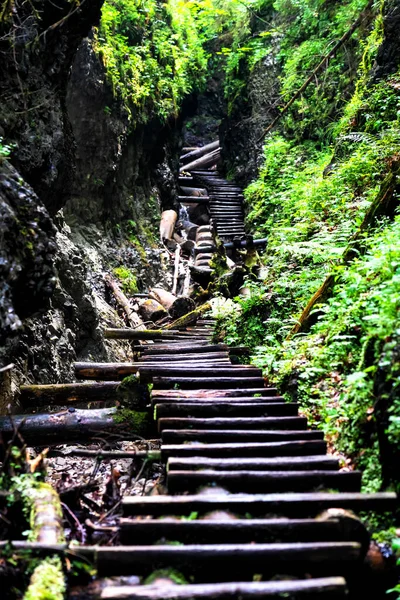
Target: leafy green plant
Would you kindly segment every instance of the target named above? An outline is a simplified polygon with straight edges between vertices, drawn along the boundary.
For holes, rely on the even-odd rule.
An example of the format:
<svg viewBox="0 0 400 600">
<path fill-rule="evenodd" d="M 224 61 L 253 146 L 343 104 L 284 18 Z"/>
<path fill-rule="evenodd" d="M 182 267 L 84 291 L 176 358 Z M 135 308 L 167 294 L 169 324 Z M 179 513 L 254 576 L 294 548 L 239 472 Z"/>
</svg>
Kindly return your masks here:
<svg viewBox="0 0 400 600">
<path fill-rule="evenodd" d="M 114 268 L 113 273 L 117 276 L 121 283 L 124 292 L 129 294 L 133 294 L 138 291 L 137 282 L 137 278 L 128 268 L 124 266 L 119 266 L 121 267 Z"/>
<path fill-rule="evenodd" d="M 101 22 L 95 38 L 95 46 L 105 66 L 107 75 L 116 96 L 122 98 L 131 120 L 135 122 L 145 121 L 155 115 L 164 120 L 177 115 L 179 106 L 185 96 L 204 82 L 207 60 L 190 7 L 182 0 L 172 0 L 162 3 L 157 0 L 106 0 L 103 6 Z"/>
</svg>

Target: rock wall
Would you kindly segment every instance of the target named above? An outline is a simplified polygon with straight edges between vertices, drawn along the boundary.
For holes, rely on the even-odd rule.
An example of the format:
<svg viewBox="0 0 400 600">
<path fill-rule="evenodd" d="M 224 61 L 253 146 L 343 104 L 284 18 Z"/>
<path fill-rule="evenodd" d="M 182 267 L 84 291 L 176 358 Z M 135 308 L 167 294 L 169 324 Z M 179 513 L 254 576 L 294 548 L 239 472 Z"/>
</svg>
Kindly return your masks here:
<svg viewBox="0 0 400 600">
<path fill-rule="evenodd" d="M 0 26 L 2 59 L 0 66 L 0 137 L 13 148 L 9 161 L 0 153 L 0 368 L 13 363 L 15 367 L 0 373 L 0 412 L 20 409 L 14 393 L 19 383 L 28 381 L 46 383 L 73 380 L 71 365 L 76 358 L 101 360 L 131 358 L 130 346 L 123 342 L 105 341 L 101 333 L 104 326 L 117 326 L 123 322 L 113 299 L 105 287 L 104 274 L 123 264 L 137 277 L 139 289 L 145 289 L 150 282 L 163 283 L 162 250 L 158 243 L 159 209 L 174 207 L 180 139 L 180 121 L 164 124 L 156 121 L 140 125 L 131 120 L 108 86 L 102 65 L 93 50 L 91 28 L 98 22 L 102 0 L 95 0 L 77 5 L 68 1 L 27 3 L 15 0 L 14 8 Z"/>
</svg>

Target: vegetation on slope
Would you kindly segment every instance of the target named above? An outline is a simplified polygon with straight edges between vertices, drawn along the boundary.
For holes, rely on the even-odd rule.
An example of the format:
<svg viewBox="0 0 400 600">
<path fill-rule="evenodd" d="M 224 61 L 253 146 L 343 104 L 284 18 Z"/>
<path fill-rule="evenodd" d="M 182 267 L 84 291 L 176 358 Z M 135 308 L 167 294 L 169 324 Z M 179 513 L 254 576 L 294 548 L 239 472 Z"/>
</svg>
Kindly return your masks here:
<svg viewBox="0 0 400 600">
<path fill-rule="evenodd" d="M 221 319 L 219 328 L 231 343 L 245 341 L 253 347 L 255 361 L 264 367 L 271 381 L 279 383 L 288 396 L 298 398 L 311 422 L 323 429 L 336 448 L 351 456 L 356 465 L 363 468 L 364 490 L 375 491 L 389 486 L 399 490 L 400 479 L 394 468 L 400 451 L 399 437 L 400 405 L 397 397 L 399 346 L 400 217 L 395 214 L 396 188 L 387 216 L 369 224 L 361 233 L 351 261 L 342 261 L 341 257 L 361 225 L 371 203 L 378 197 L 388 175 L 397 173 L 400 154 L 400 72 L 379 81 L 370 81 L 370 69 L 383 36 L 380 6 L 375 5 L 369 35 L 362 41 L 362 27 L 352 42 L 353 48 L 343 50 L 282 120 L 278 131 L 265 140 L 264 161 L 259 177 L 246 190 L 249 230 L 269 239 L 259 277 L 247 282 L 253 293 L 249 299 L 238 299 Z M 280 55 L 282 71 L 281 94 L 282 102 L 289 99 L 328 48 L 327 41 L 339 37 L 367 3 L 354 1 L 337 4 L 314 0 L 276 1 L 273 6 L 288 17 L 290 9 L 296 15 L 281 38 Z M 334 284 L 315 306 L 306 327 L 295 336 L 289 335 L 307 303 L 331 273 Z M 357 76 L 350 80 L 351 68 L 346 70 L 345 59 L 358 64 Z"/>
</svg>

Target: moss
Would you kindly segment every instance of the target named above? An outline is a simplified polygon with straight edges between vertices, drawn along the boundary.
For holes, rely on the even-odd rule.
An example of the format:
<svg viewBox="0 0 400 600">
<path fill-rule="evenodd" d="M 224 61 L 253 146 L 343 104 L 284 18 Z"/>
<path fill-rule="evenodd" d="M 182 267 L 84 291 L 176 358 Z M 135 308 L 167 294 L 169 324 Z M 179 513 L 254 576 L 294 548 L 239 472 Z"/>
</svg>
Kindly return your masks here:
<svg viewBox="0 0 400 600">
<path fill-rule="evenodd" d="M 63 600 L 66 592 L 66 585 L 62 567 L 61 559 L 56 556 L 45 558 L 35 570 L 31 578 L 30 584 L 22 600 Z"/>
<path fill-rule="evenodd" d="M 120 281 L 124 292 L 130 294 L 135 294 L 138 290 L 137 281 L 137 277 L 126 267 L 121 265 L 121 266 L 113 269 L 113 272 Z"/>
<path fill-rule="evenodd" d="M 149 426 L 149 416 L 147 412 L 136 411 L 126 408 L 121 408 L 113 417 L 114 422 L 128 425 L 133 431 L 139 435 L 144 435 L 148 432 Z"/>
<path fill-rule="evenodd" d="M 139 383 L 139 378 L 134 374 L 124 378 L 118 387 L 116 392 L 117 398 L 117 403 L 126 407 L 135 408 L 139 406 L 142 394 L 143 384 L 142 387 Z"/>
<path fill-rule="evenodd" d="M 176 570 L 171 568 L 167 568 L 163 569 L 159 569 L 153 572 L 144 582 L 145 585 L 148 585 L 159 579 L 168 579 L 177 584 L 184 585 L 188 583 L 187 579 L 183 575 L 183 574 Z"/>
</svg>

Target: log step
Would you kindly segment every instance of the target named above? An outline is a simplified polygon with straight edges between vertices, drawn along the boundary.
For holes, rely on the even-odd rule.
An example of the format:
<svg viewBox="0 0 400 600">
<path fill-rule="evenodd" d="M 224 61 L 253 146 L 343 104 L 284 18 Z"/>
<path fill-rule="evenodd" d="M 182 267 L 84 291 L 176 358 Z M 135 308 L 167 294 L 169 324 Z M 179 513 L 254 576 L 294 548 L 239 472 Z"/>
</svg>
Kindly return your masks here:
<svg viewBox="0 0 400 600">
<path fill-rule="evenodd" d="M 104 589 L 101 596 L 101 600 L 235 600 L 240 599 L 247 600 L 291 600 L 338 600 L 347 597 L 347 587 L 344 577 L 326 577 L 305 580 L 285 581 L 225 583 L 181 585 L 170 584 L 161 586 L 157 585 L 137 586 L 112 586 Z"/>
<path fill-rule="evenodd" d="M 295 440 L 297 441 L 233 443 L 206 443 L 200 444 L 196 443 L 168 444 L 163 444 L 161 448 L 163 455 L 167 457 L 172 456 L 184 457 L 195 456 L 218 458 L 236 457 L 240 458 L 245 457 L 266 457 L 289 456 L 297 456 L 320 455 L 326 453 L 327 449 L 326 442 L 321 440 Z"/>
<path fill-rule="evenodd" d="M 129 575 L 134 565 L 135 574 L 148 575 L 156 569 L 173 567 L 178 568 L 185 574 L 195 574 L 200 577 L 213 569 L 219 580 L 231 580 L 240 574 L 249 576 L 253 573 L 274 574 L 278 570 L 284 568 L 284 573 L 294 573 L 305 572 L 316 575 L 322 571 L 324 575 L 331 574 L 347 574 L 356 565 L 361 563 L 361 545 L 355 542 L 300 542 L 295 544 L 287 543 L 263 544 L 232 544 L 194 545 L 118 546 L 109 548 L 104 546 L 95 547 L 98 576 Z M 86 553 L 90 552 L 91 548 L 85 548 Z"/>
<path fill-rule="evenodd" d="M 264 379 L 261 377 L 246 377 L 240 376 L 236 378 L 223 376 L 217 377 L 215 375 L 208 377 L 169 377 L 165 376 L 159 377 L 157 376 L 153 377 L 153 385 L 159 389 L 169 389 L 175 385 L 183 389 L 216 388 L 227 388 L 231 389 L 232 387 L 241 388 L 255 387 L 264 388 Z"/>
<path fill-rule="evenodd" d="M 248 417 L 212 417 L 208 418 L 186 417 L 159 417 L 158 424 L 159 431 L 166 429 L 183 429 L 188 431 L 197 430 L 203 431 L 218 430 L 232 430 L 232 435 L 237 429 L 251 430 L 255 430 L 255 433 L 269 429 L 277 429 L 284 430 L 293 429 L 297 431 L 307 431 L 319 439 L 323 439 L 324 435 L 322 431 L 313 431 L 307 429 L 307 418 L 296 416 Z M 237 404 L 227 404 L 227 408 L 235 408 Z M 211 402 L 206 405 L 214 409 L 216 405 Z M 194 404 L 193 407 L 196 408 L 198 404 Z M 249 406 L 259 406 L 250 404 Z M 176 405 L 180 406 L 179 401 Z"/>
<path fill-rule="evenodd" d="M 197 457 L 182 458 L 172 457 L 169 458 L 167 467 L 171 470 L 195 470 L 202 469 L 225 470 L 231 471 L 244 469 L 249 470 L 267 471 L 276 470 L 305 470 L 314 469 L 335 470 L 339 470 L 339 461 L 331 455 L 318 456 L 275 458 L 237 458 L 233 459 L 225 458 L 217 459 Z"/>
<path fill-rule="evenodd" d="M 211 469 L 198 471 L 182 470 L 168 472 L 167 482 L 168 492 L 174 494 L 188 492 L 194 492 L 199 488 L 205 486 L 219 486 L 233 493 L 237 493 L 245 489 L 247 493 L 311 492 L 320 489 L 330 489 L 343 492 L 359 492 L 361 488 L 361 472 L 355 471 L 346 472 L 317 470 L 311 471 L 251 471 L 243 470 L 231 472 L 227 471 L 215 471 Z"/>
<path fill-rule="evenodd" d="M 230 400 L 234 398 L 250 397 L 255 400 L 257 396 L 262 399 L 265 397 L 275 397 L 280 399 L 281 397 L 277 395 L 277 388 L 270 387 L 268 388 L 220 389 L 181 390 L 177 389 L 171 390 L 152 390 L 152 398 L 165 398 L 169 397 L 180 398 L 184 398 L 188 401 L 192 398 L 199 398 L 203 400 L 206 398 L 213 399 L 214 397 L 221 398 L 229 398 Z"/>
<path fill-rule="evenodd" d="M 293 493 L 256 495 L 248 494 L 220 494 L 169 496 L 149 496 L 145 497 L 133 496 L 125 497 L 122 502 L 124 516 L 139 515 L 190 515 L 193 511 L 202 514 L 217 510 L 228 511 L 242 515 L 251 514 L 251 516 L 273 514 L 300 518 L 314 516 L 329 508 L 341 508 L 356 511 L 386 511 L 391 512 L 397 508 L 397 495 L 393 492 L 371 493 L 326 493 L 317 492 L 297 494 Z"/>
<path fill-rule="evenodd" d="M 242 404 L 251 405 L 267 403 L 284 403 L 284 398 L 277 396 L 262 396 L 258 397 L 248 396 L 221 396 L 215 395 L 214 398 L 205 396 L 206 397 L 201 397 L 167 396 L 157 396 L 153 395 L 151 399 L 152 405 L 159 403 L 175 403 L 179 404 L 184 403 L 186 404 L 197 405 L 201 404 L 210 406 L 223 400 L 230 405 L 233 406 L 237 404 Z M 153 391 L 161 392 L 165 390 L 155 390 Z M 193 390 L 180 390 L 183 391 L 195 391 Z"/>
<path fill-rule="evenodd" d="M 272 429 L 268 430 L 262 429 L 235 429 L 232 425 L 230 429 L 199 429 L 195 430 L 191 429 L 175 429 L 164 427 L 159 420 L 158 425 L 162 433 L 161 437 L 164 444 L 184 444 L 190 442 L 198 442 L 204 444 L 216 444 L 245 442 L 249 443 L 264 442 L 273 442 L 303 440 L 323 440 L 323 432 L 303 430 L 286 430 Z"/>
<path fill-rule="evenodd" d="M 203 417 L 205 418 L 229 416 L 234 417 L 257 417 L 280 416 L 296 416 L 298 413 L 298 403 L 276 402 L 242 403 L 238 402 L 233 403 L 225 402 L 208 402 L 188 403 L 180 401 L 181 402 L 175 402 L 156 404 L 156 408 L 157 418 L 174 417 Z M 180 420 L 181 426 L 190 427 L 189 423 L 192 419 L 185 419 L 186 422 Z M 197 424 L 197 420 L 193 419 L 193 427 L 196 428 Z M 306 426 L 306 419 L 304 419 L 304 426 Z"/>
<path fill-rule="evenodd" d="M 191 543 L 194 539 L 199 543 L 205 544 L 232 543 L 255 543 L 330 541 L 352 541 L 344 537 L 346 532 L 340 527 L 339 521 L 334 519 L 325 521 L 313 519 L 238 519 L 221 517 L 217 520 L 174 521 L 169 518 L 163 519 L 136 520 L 125 518 L 120 519 L 120 540 L 123 545 L 130 544 L 134 541 L 136 545 L 145 545 L 162 541 L 173 540 L 185 543 Z"/>
</svg>

